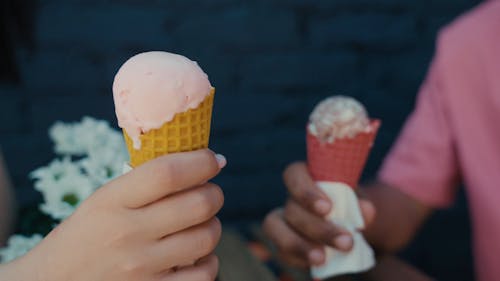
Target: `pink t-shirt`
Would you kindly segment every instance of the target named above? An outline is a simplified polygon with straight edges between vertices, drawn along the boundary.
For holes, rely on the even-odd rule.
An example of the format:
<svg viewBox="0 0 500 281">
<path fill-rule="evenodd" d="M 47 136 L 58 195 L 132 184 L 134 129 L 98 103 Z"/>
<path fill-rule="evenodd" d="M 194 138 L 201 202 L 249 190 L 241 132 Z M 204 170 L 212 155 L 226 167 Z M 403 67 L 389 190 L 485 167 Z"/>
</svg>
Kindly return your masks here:
<svg viewBox="0 0 500 281">
<path fill-rule="evenodd" d="M 379 173 L 379 180 L 400 189 L 423 203 L 433 207 L 447 207 L 453 202 L 457 186 L 461 181 L 465 186 L 472 217 L 475 266 L 477 279 L 485 281 L 500 280 L 500 1 L 487 1 L 460 18 L 440 32 L 436 54 L 425 82 L 420 91 L 416 106 L 391 152 L 385 160 Z"/>
</svg>

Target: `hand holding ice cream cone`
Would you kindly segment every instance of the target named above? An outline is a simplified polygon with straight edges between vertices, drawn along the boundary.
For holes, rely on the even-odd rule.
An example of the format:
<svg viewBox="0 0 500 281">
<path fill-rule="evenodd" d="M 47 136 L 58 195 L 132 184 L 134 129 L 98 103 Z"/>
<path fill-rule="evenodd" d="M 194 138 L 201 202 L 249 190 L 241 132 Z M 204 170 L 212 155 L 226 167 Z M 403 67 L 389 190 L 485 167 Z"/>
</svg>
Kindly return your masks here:
<svg viewBox="0 0 500 281">
<path fill-rule="evenodd" d="M 352 235 L 354 242 L 353 249 L 347 253 L 341 252 L 332 248 L 326 248 L 326 262 L 323 266 L 312 267 L 312 276 L 321 279 L 341 274 L 365 271 L 374 265 L 374 253 L 358 231 L 364 228 L 364 222 L 355 193 L 352 191 L 357 185 L 380 124 L 379 120 L 369 120 L 366 111 L 361 104 L 351 98 L 338 96 L 329 98 L 319 104 L 312 113 L 307 128 L 307 139 L 308 169 L 315 182 L 330 198 L 335 203 L 335 208 L 325 217 L 330 221 L 347 229 Z"/>
</svg>

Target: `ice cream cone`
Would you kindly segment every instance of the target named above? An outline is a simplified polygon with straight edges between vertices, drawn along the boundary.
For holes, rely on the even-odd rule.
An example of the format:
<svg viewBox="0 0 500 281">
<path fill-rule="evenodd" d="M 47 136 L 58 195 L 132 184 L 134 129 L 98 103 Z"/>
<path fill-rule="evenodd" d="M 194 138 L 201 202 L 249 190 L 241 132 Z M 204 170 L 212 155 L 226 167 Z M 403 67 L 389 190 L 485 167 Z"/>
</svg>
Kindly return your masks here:
<svg viewBox="0 0 500 281">
<path fill-rule="evenodd" d="M 140 135 L 141 146 L 138 150 L 134 148 L 133 141 L 124 129 L 123 132 L 130 156 L 130 166 L 136 167 L 159 156 L 171 153 L 191 151 L 208 147 L 209 141 L 212 111 L 215 91 L 213 87 L 210 93 L 203 102 L 193 109 L 189 109 L 188 111 L 176 114 L 172 120 L 164 124 L 158 129 L 151 130 L 144 134 Z"/>
<path fill-rule="evenodd" d="M 371 128 L 370 132 L 363 132 L 358 134 L 352 138 L 348 138 L 336 139 L 333 143 L 321 142 L 317 137 L 313 135 L 307 129 L 307 148 L 308 168 L 314 181 L 320 181 L 341 182 L 346 184 L 353 188 L 357 186 L 360 177 L 372 146 L 380 124 L 380 120 L 373 120 L 371 123 Z"/>
</svg>

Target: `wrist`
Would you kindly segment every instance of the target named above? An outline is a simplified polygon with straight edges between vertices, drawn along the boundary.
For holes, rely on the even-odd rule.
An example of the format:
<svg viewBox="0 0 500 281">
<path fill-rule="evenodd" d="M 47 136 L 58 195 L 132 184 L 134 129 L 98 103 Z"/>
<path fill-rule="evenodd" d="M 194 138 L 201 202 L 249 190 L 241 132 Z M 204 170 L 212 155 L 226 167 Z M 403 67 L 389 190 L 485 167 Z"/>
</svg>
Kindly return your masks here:
<svg viewBox="0 0 500 281">
<path fill-rule="evenodd" d="M 0 264 L 0 280 L 19 281 L 24 281 L 28 280 L 35 281 L 45 281 L 41 277 L 37 264 L 27 261 L 25 257 L 21 257 L 11 262 L 4 264 Z"/>
<path fill-rule="evenodd" d="M 18 267 L 16 262 L 9 262 L 11 263 L 4 264 L 0 264 L 0 280 L 21 281 L 25 277 L 21 275 L 23 274 L 23 270 L 22 270 Z"/>
</svg>

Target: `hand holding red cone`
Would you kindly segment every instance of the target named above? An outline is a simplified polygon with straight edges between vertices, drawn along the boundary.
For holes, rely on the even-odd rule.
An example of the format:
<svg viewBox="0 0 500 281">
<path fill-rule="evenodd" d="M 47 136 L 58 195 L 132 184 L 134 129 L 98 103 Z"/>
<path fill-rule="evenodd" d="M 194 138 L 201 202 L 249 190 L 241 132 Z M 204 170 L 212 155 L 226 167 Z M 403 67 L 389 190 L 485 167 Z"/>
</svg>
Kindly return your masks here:
<svg viewBox="0 0 500 281">
<path fill-rule="evenodd" d="M 334 203 L 334 210 L 324 218 L 351 231 L 354 243 L 353 249 L 347 253 L 341 252 L 332 248 L 326 248 L 326 261 L 324 265 L 317 267 L 313 267 L 311 271 L 313 278 L 322 279 L 338 275 L 365 271 L 372 267 L 375 263 L 373 251 L 359 232 L 365 225 L 359 207 L 356 196 L 353 190 L 357 186 L 380 124 L 380 120 L 370 120 L 364 107 L 353 98 L 341 96 L 335 96 L 326 99 L 316 106 L 311 115 L 307 130 L 307 147 L 308 169 L 316 183 L 330 198 Z"/>
</svg>

